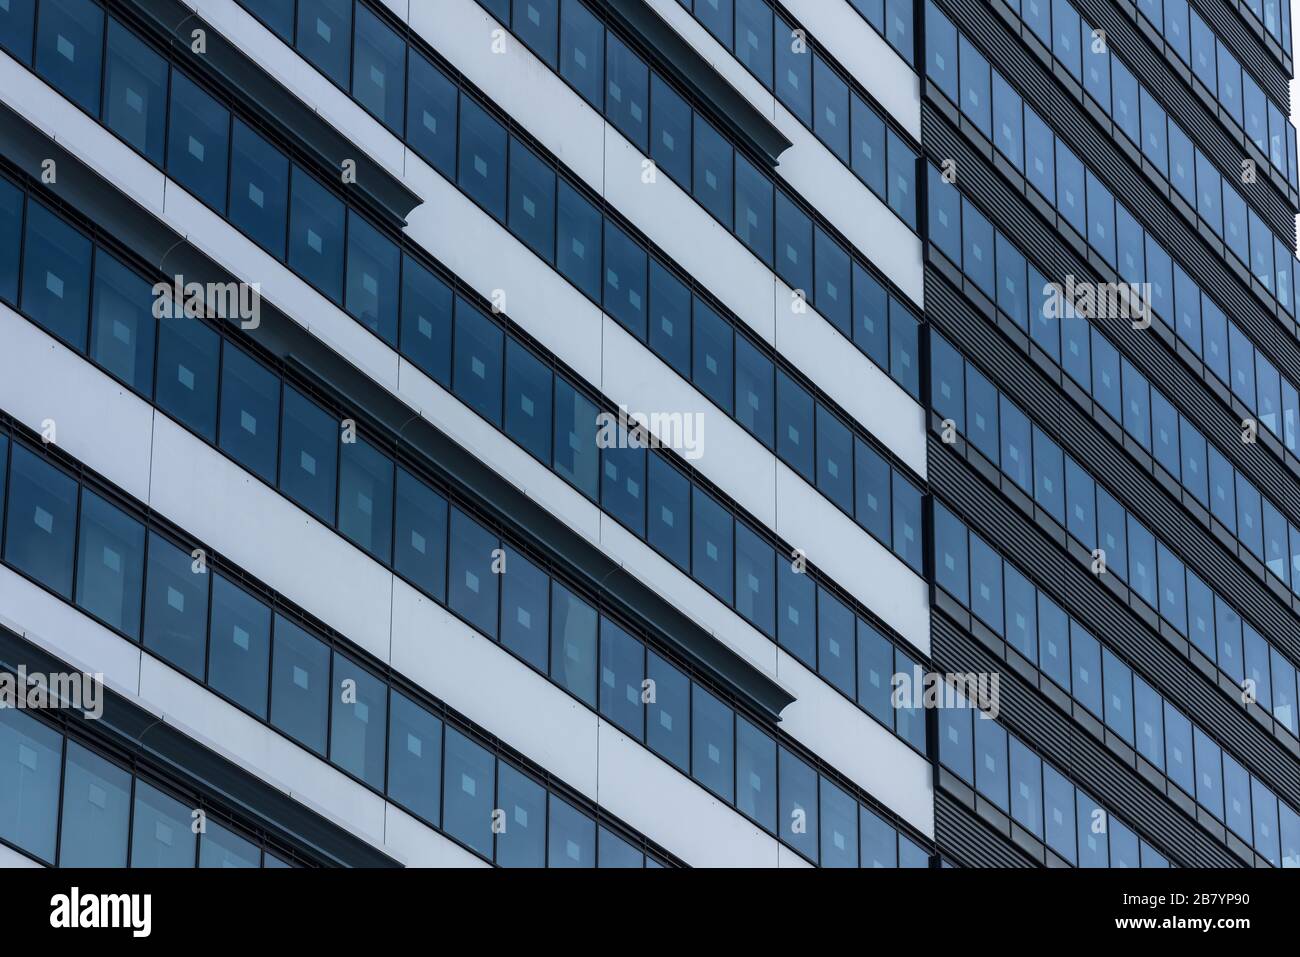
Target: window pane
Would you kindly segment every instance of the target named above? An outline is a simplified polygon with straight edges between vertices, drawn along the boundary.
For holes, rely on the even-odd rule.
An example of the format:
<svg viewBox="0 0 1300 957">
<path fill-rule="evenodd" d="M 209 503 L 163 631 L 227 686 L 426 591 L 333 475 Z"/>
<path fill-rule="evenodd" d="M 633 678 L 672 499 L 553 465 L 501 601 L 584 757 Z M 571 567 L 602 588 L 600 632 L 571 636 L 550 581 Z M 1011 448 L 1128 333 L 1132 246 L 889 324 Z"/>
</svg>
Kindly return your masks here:
<svg viewBox="0 0 1300 957">
<path fill-rule="evenodd" d="M 735 339 L 735 415 L 739 422 L 768 448 L 772 448 L 774 432 L 774 363 L 759 351 L 745 336 L 737 335 Z"/>
<path fill-rule="evenodd" d="M 688 570 L 690 565 L 690 481 L 658 454 L 649 454 L 648 459 L 648 521 L 647 540 L 654 549 L 684 570 Z"/>
<path fill-rule="evenodd" d="M 256 846 L 218 823 L 209 821 L 200 842 L 200 858 L 199 867 L 204 868 L 255 868 L 259 865 L 260 852 Z"/>
<path fill-rule="evenodd" d="M 355 42 L 352 96 L 391 129 L 400 132 L 404 89 L 406 43 L 363 4 L 356 4 Z"/>
<path fill-rule="evenodd" d="M 697 486 L 692 488 L 692 576 L 729 605 L 732 601 L 733 577 L 732 573 L 733 555 L 732 527 L 733 521 L 731 513 L 713 497 Z"/>
<path fill-rule="evenodd" d="M 499 809 L 503 816 L 499 824 L 496 842 L 496 863 L 503 867 L 546 867 L 546 791 L 540 785 L 505 762 L 498 764 Z"/>
<path fill-rule="evenodd" d="M 814 482 L 814 403 L 811 394 L 778 369 L 776 391 L 777 436 L 776 443 L 778 456 L 810 482 Z"/>
<path fill-rule="evenodd" d="M 272 724 L 306 747 L 323 755 L 326 748 L 327 719 L 329 704 L 327 685 L 329 681 L 330 651 L 324 644 L 285 618 L 277 615 L 275 621 L 271 713 Z"/>
<path fill-rule="evenodd" d="M 171 117 L 169 126 L 168 173 L 201 200 L 218 211 L 223 211 L 226 205 L 227 173 L 230 126 L 230 113 L 180 72 L 173 70 L 171 96 Z"/>
<path fill-rule="evenodd" d="M 555 229 L 556 173 L 533 152 L 512 137 L 510 142 L 509 199 L 509 229 L 547 263 L 553 262 L 555 253 Z"/>
<path fill-rule="evenodd" d="M 454 729 L 448 728 L 446 732 L 445 749 L 446 753 L 443 788 L 444 798 L 444 828 L 448 833 L 485 857 L 490 857 L 492 848 L 491 812 L 494 806 L 494 772 L 496 761 L 490 753 Z"/>
<path fill-rule="evenodd" d="M 736 524 L 736 609 L 742 616 L 769 637 L 775 636 L 775 551 L 767 543 L 744 523 Z"/>
<path fill-rule="evenodd" d="M 607 46 L 606 67 L 608 72 L 605 107 L 605 116 L 635 145 L 644 153 L 647 147 L 648 91 L 648 70 L 644 62 L 615 36 L 607 34 Z"/>
<path fill-rule="evenodd" d="M 892 677 L 894 673 L 893 660 L 893 645 L 872 626 L 862 619 L 857 619 L 857 699 L 859 704 L 887 728 L 893 728 Z"/>
<path fill-rule="evenodd" d="M 339 532 L 386 565 L 390 561 L 393 510 L 394 462 L 363 439 L 342 443 L 339 471 Z"/>
<path fill-rule="evenodd" d="M 818 588 L 818 672 L 835 687 L 851 698 L 854 694 L 855 666 L 855 618 L 850 609 L 824 589 Z"/>
<path fill-rule="evenodd" d="M 216 437 L 219 352 L 221 341 L 216 332 L 198 320 L 185 316 L 159 322 L 158 368 L 155 400 L 159 408 L 210 442 Z"/>
<path fill-rule="evenodd" d="M 80 520 L 80 538 L 77 583 L 77 604 L 112 627 L 134 639 L 139 637 L 144 553 L 144 527 L 92 492 L 83 491 Z"/>
<path fill-rule="evenodd" d="M 547 668 L 549 625 L 549 577 L 540 569 L 511 548 L 505 554 L 502 581 L 502 606 L 501 639 L 503 644 L 544 674 Z"/>
<path fill-rule="evenodd" d="M 605 311 L 641 340 L 646 336 L 646 279 L 647 259 L 645 250 L 608 219 L 605 222 L 605 247 L 604 256 L 605 276 L 603 302 Z"/>
<path fill-rule="evenodd" d="M 85 348 L 90 289 L 91 244 L 85 236 L 65 223 L 39 203 L 34 201 L 27 204 L 26 240 L 23 249 L 22 309 L 41 326 L 79 351 Z"/>
<path fill-rule="evenodd" d="M 103 123 L 156 165 L 161 166 L 163 159 L 168 67 L 166 61 L 111 16 L 108 21 Z"/>
<path fill-rule="evenodd" d="M 293 388 L 286 386 L 283 397 L 283 420 L 280 448 L 280 490 L 329 526 L 334 522 L 337 459 L 340 425 L 333 417 Z"/>
<path fill-rule="evenodd" d="M 349 210 L 347 269 L 345 300 L 347 312 L 390 345 L 396 346 L 398 329 L 399 255 L 397 246 L 361 217 Z"/>
<path fill-rule="evenodd" d="M 373 787 L 382 788 L 384 780 L 388 688 L 385 683 L 344 656 L 334 653 L 333 689 L 334 699 L 331 711 L 330 755 L 333 762 Z"/>
<path fill-rule="evenodd" d="M 126 866 L 130 807 L 131 777 L 128 772 L 74 742 L 68 742 L 61 818 L 60 867 L 122 867 Z"/>
<path fill-rule="evenodd" d="M 295 165 L 291 174 L 289 265 L 336 303 L 342 301 L 344 245 L 344 207 L 342 202 L 311 176 Z"/>
<path fill-rule="evenodd" d="M 16 709 L 0 709 L 0 837 L 44 861 L 54 863 L 58 820 L 63 738 L 57 731 Z"/>
<path fill-rule="evenodd" d="M 228 214 L 230 221 L 278 259 L 284 258 L 289 185 L 288 159 L 240 120 L 235 120 L 232 135 L 231 162 L 231 190 Z"/>
<path fill-rule="evenodd" d="M 564 688 L 592 707 L 596 706 L 596 667 L 597 613 L 594 609 L 557 582 L 552 582 L 552 613 L 551 676 Z"/>
<path fill-rule="evenodd" d="M 219 575 L 214 575 L 212 585 L 211 634 L 208 667 L 208 681 L 211 686 L 260 718 L 265 718 L 267 711 L 269 672 L 271 615 L 268 607 Z"/>
<path fill-rule="evenodd" d="M 650 154 L 656 165 L 681 187 L 689 191 L 692 173 L 692 111 L 687 101 L 665 82 L 657 72 L 651 74 L 651 93 L 652 97 Z M 579 0 L 565 0 L 579 7 Z"/>
<path fill-rule="evenodd" d="M 779 822 L 780 839 L 813 861 L 817 861 L 817 774 L 801 760 L 783 748 L 779 752 L 780 817 Z"/>
<path fill-rule="evenodd" d="M 653 696 L 647 706 L 646 744 L 657 754 L 684 772 L 688 772 L 690 752 L 690 719 L 689 680 L 683 673 L 653 652 L 647 652 L 647 677 L 652 684 Z"/>
<path fill-rule="evenodd" d="M 451 515 L 450 576 L 449 602 L 451 609 L 463 617 L 483 634 L 495 639 L 497 634 L 498 590 L 498 564 L 494 553 L 501 543 L 497 537 L 457 508 L 453 508 Z"/>
<path fill-rule="evenodd" d="M 893 827 L 865 807 L 860 807 L 861 867 L 894 869 L 898 866 L 897 841 L 897 833 Z"/>
<path fill-rule="evenodd" d="M 733 327 L 697 297 L 694 301 L 694 368 L 693 381 L 699 389 L 725 411 L 731 412 L 733 393 Z"/>
<path fill-rule="evenodd" d="M 41 5 L 36 40 L 35 63 L 38 72 L 75 103 L 94 116 L 99 115 L 101 62 L 104 22 L 104 9 L 89 0 L 45 0 Z"/>
<path fill-rule="evenodd" d="M 16 444 L 13 448 L 4 558 L 8 563 L 66 598 L 72 598 L 73 554 L 76 530 L 77 482 Z"/>
<path fill-rule="evenodd" d="M 558 270 L 594 301 L 599 299 L 601 286 L 600 278 L 601 217 L 599 212 L 562 179 L 559 190 L 556 263 Z"/>
<path fill-rule="evenodd" d="M 397 474 L 396 497 L 396 542 L 394 565 L 397 571 L 440 602 L 445 598 L 447 530 L 447 501 L 405 470 L 399 468 Z"/>
<path fill-rule="evenodd" d="M 455 352 L 453 376 L 453 387 L 456 395 L 494 424 L 500 424 L 502 415 L 503 367 L 504 334 L 502 329 L 464 299 L 457 296 L 455 311 Z"/>
<path fill-rule="evenodd" d="M 96 253 L 94 295 L 92 311 L 90 356 L 108 371 L 145 396 L 152 395 L 154 342 L 157 322 L 152 315 L 152 297 L 150 283 L 100 249 Z"/>
<path fill-rule="evenodd" d="M 389 730 L 387 795 L 426 821 L 436 826 L 440 821 L 442 724 L 440 720 L 402 694 L 394 691 L 391 697 L 391 713 Z"/>
<path fill-rule="evenodd" d="M 645 675 L 645 648 L 643 644 L 611 621 L 602 617 L 600 621 L 600 664 L 601 670 L 600 713 L 640 742 L 644 735 L 644 709 L 642 703 L 642 688 Z"/>
<path fill-rule="evenodd" d="M 198 680 L 204 681 L 209 581 L 206 572 L 196 570 L 198 561 L 154 532 L 149 536 L 147 584 L 144 626 L 144 646 Z M 264 712 L 266 696 L 263 692 L 260 712 Z"/>
<path fill-rule="evenodd" d="M 771 266 L 773 261 L 773 182 L 742 156 L 738 152 L 735 157 L 735 199 L 736 209 L 735 228 L 737 236 L 766 265 Z"/>
<path fill-rule="evenodd" d="M 193 868 L 196 859 L 195 836 L 192 830 L 192 811 L 179 801 L 138 779 L 135 787 L 131 850 L 131 868 L 178 867 Z"/>
<path fill-rule="evenodd" d="M 549 830 L 547 866 L 554 868 L 587 868 L 595 866 L 595 824 L 589 817 L 552 793 L 549 797 Z"/>
<path fill-rule="evenodd" d="M 774 740 L 741 716 L 737 716 L 736 721 L 736 808 L 769 831 L 775 831 L 777 806 L 776 747 Z"/>
<path fill-rule="evenodd" d="M 424 372 L 445 388 L 451 387 L 452 292 L 448 286 L 409 256 L 403 256 L 401 339 L 400 352 Z"/>
<path fill-rule="evenodd" d="M 220 446 L 238 462 L 270 484 L 275 485 L 281 380 L 259 362 L 228 343 L 224 349 L 222 375 Z"/>
<path fill-rule="evenodd" d="M 597 417 L 596 406 L 564 380 L 556 378 L 555 387 L 554 469 L 593 501 L 597 494 L 599 474 L 599 451 L 596 445 Z"/>
<path fill-rule="evenodd" d="M 696 780 L 728 802 L 732 801 L 734 793 L 734 734 L 733 711 L 699 685 L 692 685 L 693 712 L 692 717 L 692 775 Z"/>
<path fill-rule="evenodd" d="M 456 165 L 456 135 L 458 92 L 454 83 L 419 54 L 411 51 L 408 64 L 410 73 L 407 103 L 406 140 L 414 150 L 447 178 L 454 181 Z"/>
<path fill-rule="evenodd" d="M 644 854 L 638 849 L 615 835 L 602 825 L 598 832 L 598 866 L 602 868 L 644 868 Z"/>
<path fill-rule="evenodd" d="M 560 72 L 586 100 L 599 110 L 603 102 L 604 40 L 605 32 L 601 23 L 580 0 L 563 0 L 560 17 Z"/>
<path fill-rule="evenodd" d="M 820 859 L 822 867 L 858 867 L 858 803 L 848 794 L 822 776 L 820 784 Z"/>
<path fill-rule="evenodd" d="M 31 61 L 36 0 L 16 0 L 0 10 L 0 44 L 21 62 L 29 65 Z"/>
<path fill-rule="evenodd" d="M 351 22 L 353 4 L 347 0 L 315 0 L 298 3 L 297 48 L 306 58 L 337 84 L 346 89 L 349 78 Z"/>
</svg>

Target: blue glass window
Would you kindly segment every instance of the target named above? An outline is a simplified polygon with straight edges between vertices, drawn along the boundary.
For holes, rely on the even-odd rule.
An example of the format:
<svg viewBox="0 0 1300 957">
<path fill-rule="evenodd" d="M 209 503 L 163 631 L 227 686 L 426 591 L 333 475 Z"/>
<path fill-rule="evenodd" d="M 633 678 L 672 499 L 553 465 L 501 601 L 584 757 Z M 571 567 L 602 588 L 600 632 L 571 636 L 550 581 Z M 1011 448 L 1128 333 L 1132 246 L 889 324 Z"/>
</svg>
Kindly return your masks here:
<svg viewBox="0 0 1300 957">
<path fill-rule="evenodd" d="M 445 758 L 443 772 L 443 827 L 449 834 L 486 857 L 490 857 L 493 843 L 492 811 L 495 806 L 494 785 L 495 760 L 492 754 L 453 728 L 447 728 L 444 743 Z"/>
<path fill-rule="evenodd" d="M 586 815 L 578 811 L 554 794 L 549 794 L 548 834 L 548 866 L 554 868 L 576 867 L 589 868 L 595 866 L 595 823 Z"/>
<path fill-rule="evenodd" d="M 398 468 L 396 481 L 395 514 L 396 537 L 394 559 L 394 568 L 428 594 L 440 601 L 444 601 L 446 582 L 447 523 L 447 501 L 404 469 Z"/>
<path fill-rule="evenodd" d="M 289 170 L 287 157 L 237 118 L 233 124 L 231 153 L 229 220 L 279 260 L 284 258 L 289 189 Z"/>
<path fill-rule="evenodd" d="M 736 721 L 736 808 L 770 832 L 776 829 L 777 795 L 776 764 L 777 759 L 775 741 L 738 714 Z"/>
<path fill-rule="evenodd" d="M 608 219 L 605 222 L 605 242 L 604 261 L 605 277 L 603 302 L 605 311 L 641 340 L 646 337 L 646 308 L 647 258 L 645 250 Z"/>
<path fill-rule="evenodd" d="M 345 89 L 348 84 L 350 61 L 351 23 L 353 4 L 347 0 L 316 0 L 316 2 L 298 4 L 297 47 L 302 54 L 328 77 Z"/>
<path fill-rule="evenodd" d="M 692 777 L 729 803 L 734 796 L 734 711 L 700 686 L 692 684 Z"/>
<path fill-rule="evenodd" d="M 502 867 L 546 867 L 546 815 L 547 794 L 544 788 L 505 762 L 499 762 L 498 767 L 498 807 L 493 812 L 502 814 L 496 839 L 495 862 Z"/>
<path fill-rule="evenodd" d="M 782 841 L 812 860 L 816 860 L 818 827 L 817 814 L 817 774 L 808 765 L 782 747 L 778 753 L 778 782 L 780 787 L 779 806 L 779 836 Z"/>
<path fill-rule="evenodd" d="M 689 191 L 692 177 L 692 124 L 693 112 L 687 101 L 664 81 L 657 72 L 651 74 L 651 101 L 650 155 L 656 165 L 678 184 Z"/>
<path fill-rule="evenodd" d="M 330 756 L 334 763 L 374 788 L 382 788 L 384 780 L 387 721 L 387 686 L 378 678 L 342 655 L 335 653 L 333 674 L 334 700 L 331 712 Z"/>
<path fill-rule="evenodd" d="M 514 337 L 506 339 L 505 378 L 505 410 L 504 423 L 506 433 L 542 462 L 549 464 L 552 445 L 552 371 Z"/>
<path fill-rule="evenodd" d="M 460 115 L 459 184 L 466 194 L 501 222 L 506 219 L 506 164 L 507 136 L 505 128 L 473 100 L 462 97 Z"/>
<path fill-rule="evenodd" d="M 560 73 L 587 101 L 599 110 L 603 103 L 603 79 L 605 63 L 604 39 L 605 31 L 602 24 L 580 0 L 563 0 L 560 15 Z"/>
<path fill-rule="evenodd" d="M 145 538 L 143 526 L 95 494 L 82 490 L 79 526 L 80 534 L 77 571 L 76 604 L 91 614 L 133 639 L 139 638 Z"/>
<path fill-rule="evenodd" d="M 733 583 L 732 564 L 733 560 L 732 515 L 722 504 L 698 487 L 693 487 L 692 506 L 692 575 L 725 602 L 730 603 L 732 599 Z"/>
<path fill-rule="evenodd" d="M 366 441 L 358 439 L 342 444 L 339 466 L 339 502 L 338 529 L 349 540 L 385 564 L 390 561 L 393 511 L 394 461 Z"/>
<path fill-rule="evenodd" d="M 193 867 L 196 859 L 196 838 L 192 830 L 193 819 L 191 810 L 182 803 L 141 780 L 135 782 L 130 862 L 133 868 L 158 867 Z"/>
<path fill-rule="evenodd" d="M 737 522 L 736 527 L 736 610 L 748 621 L 769 637 L 775 636 L 775 551 L 743 522 Z"/>
<path fill-rule="evenodd" d="M 562 585 L 552 581 L 552 637 L 550 674 L 559 684 L 592 707 L 596 707 L 597 615 L 595 609 L 574 595 Z"/>
<path fill-rule="evenodd" d="M 504 555 L 501 588 L 501 643 L 542 673 L 546 673 L 548 657 L 549 615 L 549 590 L 550 580 L 546 573 L 513 549 L 506 549 Z"/>
<path fill-rule="evenodd" d="M 163 162 L 168 70 L 167 62 L 111 16 L 108 21 L 104 98 L 102 120 L 106 126 L 156 165 L 161 166 Z"/>
<path fill-rule="evenodd" d="M 9 495 L 4 556 L 8 563 L 69 600 L 72 596 L 73 564 L 77 507 L 77 483 L 20 445 L 13 446 L 9 480 Z"/>
<path fill-rule="evenodd" d="M 90 299 L 90 272 L 92 247 L 88 238 L 56 216 L 40 202 L 28 202 L 23 264 L 22 309 L 41 326 L 79 351 L 85 349 Z"/>
<path fill-rule="evenodd" d="M 151 310 L 151 286 L 147 281 L 101 249 L 97 249 L 91 321 L 90 356 L 107 370 L 144 395 L 152 395 L 153 359 L 156 323 Z"/>
<path fill-rule="evenodd" d="M 778 644 L 815 671 L 816 661 L 816 635 L 815 586 L 810 577 L 793 569 L 792 563 L 783 557 L 777 571 L 778 605 Z"/>
<path fill-rule="evenodd" d="M 522 0 L 514 5 L 511 27 L 514 33 L 520 37 L 527 46 L 553 69 L 557 67 L 557 43 L 559 28 L 559 0 Z"/>
<path fill-rule="evenodd" d="M 159 323 L 158 368 L 155 400 L 159 407 L 178 421 L 209 441 L 216 436 L 218 371 L 221 340 L 215 331 L 197 321 L 163 321 Z"/>
<path fill-rule="evenodd" d="M 648 456 L 648 520 L 647 539 L 651 547 L 684 570 L 690 568 L 690 481 L 661 456 L 656 454 Z"/>
<path fill-rule="evenodd" d="M 647 652 L 646 677 L 653 683 L 654 695 L 646 704 L 646 744 L 657 754 L 684 772 L 689 772 L 690 746 L 690 683 L 685 674 L 653 652 Z"/>
<path fill-rule="evenodd" d="M 280 410 L 280 379 L 259 362 L 227 343 L 223 352 L 221 403 L 220 447 L 242 465 L 270 484 L 275 484 Z"/>
<path fill-rule="evenodd" d="M 194 570 L 197 564 L 190 554 L 176 547 L 155 533 L 149 535 L 143 636 L 144 646 L 201 681 L 205 675 L 205 639 L 208 629 L 208 600 L 209 584 L 207 574 Z M 266 696 L 263 691 L 260 713 L 264 714 Z M 213 629 L 214 645 L 221 636 Z"/>
<path fill-rule="evenodd" d="M 403 256 L 403 277 L 401 333 L 401 353 L 428 375 L 445 388 L 451 385 L 452 294 L 449 287 L 409 256 Z"/>
<path fill-rule="evenodd" d="M 75 103 L 93 116 L 99 114 L 102 46 L 105 14 L 103 8 L 90 0 L 44 0 L 41 5 L 36 37 L 35 62 L 37 72 Z"/>
<path fill-rule="evenodd" d="M 436 826 L 440 821 L 442 724 L 440 720 L 399 692 L 394 691 L 391 696 L 388 756 L 387 795 L 424 820 Z"/>
<path fill-rule="evenodd" d="M 324 644 L 282 616 L 275 617 L 272 668 L 271 723 L 307 748 L 325 755 L 329 697 L 330 651 Z"/>
<path fill-rule="evenodd" d="M 462 616 L 474 627 L 487 636 L 495 639 L 497 635 L 498 594 L 500 565 L 498 551 L 500 543 L 498 538 L 457 508 L 451 510 L 450 537 L 449 605 L 453 611 Z"/>
<path fill-rule="evenodd" d="M 607 51 L 606 60 L 607 78 L 605 116 L 644 153 L 647 149 L 648 99 L 648 68 L 644 62 L 613 34 L 607 34 Z"/>
<path fill-rule="evenodd" d="M 336 303 L 342 301 L 344 248 L 344 204 L 315 179 L 294 164 L 291 173 L 289 267 L 304 277 Z"/>
<path fill-rule="evenodd" d="M 814 82 L 814 117 L 813 132 L 843 163 L 849 163 L 849 86 L 820 55 L 813 55 Z"/>
<path fill-rule="evenodd" d="M 408 63 L 409 72 L 407 101 L 406 140 L 415 151 L 448 179 L 454 179 L 456 167 L 456 136 L 458 93 L 455 84 L 417 52 L 411 50 Z M 582 7 L 577 2 L 568 5 Z"/>
<path fill-rule="evenodd" d="M 271 612 L 267 606 L 221 576 L 214 575 L 212 581 L 211 623 L 208 668 L 208 681 L 212 688 L 264 720 L 267 714 L 271 631 Z M 178 585 L 182 574 L 195 578 L 188 568 L 177 567 L 171 575 Z M 154 573 L 154 542 L 151 541 L 150 574 Z M 200 645 L 202 628 L 194 634 L 193 642 Z M 188 557 L 178 553 L 176 559 L 188 562 Z M 202 664 L 194 676 L 202 675 Z M 206 603 L 205 591 L 200 598 Z"/>
<path fill-rule="evenodd" d="M 406 43 L 364 4 L 357 4 L 354 35 L 354 61 L 352 83 L 352 96 L 390 129 L 401 133 L 404 90 Z M 541 0 L 530 0 L 530 5 L 536 5 Z"/>
<path fill-rule="evenodd" d="M 399 267 L 398 247 L 353 210 L 348 211 L 348 244 L 345 309 L 356 319 L 390 345 L 396 346 L 398 329 Z"/>
<path fill-rule="evenodd" d="M 456 395 L 494 424 L 500 424 L 502 416 L 504 334 L 501 328 L 463 298 L 456 297 L 455 318 L 453 388 Z"/>
<path fill-rule="evenodd" d="M 61 817 L 60 867 L 124 867 L 127 861 L 131 784 L 131 775 L 125 770 L 74 742 L 68 742 Z"/>
<path fill-rule="evenodd" d="M 555 239 L 556 173 L 534 153 L 516 139 L 510 139 L 509 199 L 509 229 L 547 263 L 554 261 Z"/>
<path fill-rule="evenodd" d="M 601 255 L 601 230 L 602 218 L 599 212 L 565 181 L 560 179 L 558 196 L 556 268 L 581 291 L 594 300 L 599 300 L 601 287 L 600 259 Z"/>
<path fill-rule="evenodd" d="M 776 27 L 776 65 L 775 90 L 777 97 L 807 127 L 812 127 L 812 55 L 806 44 L 794 44 L 790 39 L 793 35 L 792 27 L 778 15 L 775 19 Z"/>
<path fill-rule="evenodd" d="M 599 452 L 596 442 L 597 410 L 595 405 L 563 379 L 557 377 L 555 381 L 555 414 L 553 464 L 554 469 L 590 499 L 596 499 L 599 479 Z"/>
<path fill-rule="evenodd" d="M 173 71 L 171 94 L 171 118 L 169 126 L 168 173 L 203 201 L 220 212 L 226 208 L 230 125 L 230 112 L 181 73 Z"/>
<path fill-rule="evenodd" d="M 334 520 L 337 450 L 340 432 L 339 422 L 292 387 L 286 387 L 283 399 L 283 420 L 280 444 L 280 489 L 292 499 L 326 523 L 332 525 Z"/>
<path fill-rule="evenodd" d="M 642 643 L 603 616 L 600 620 L 600 659 L 601 671 L 600 694 L 600 712 L 638 741 L 644 737 L 643 683 L 645 678 L 645 649 Z"/>
</svg>

